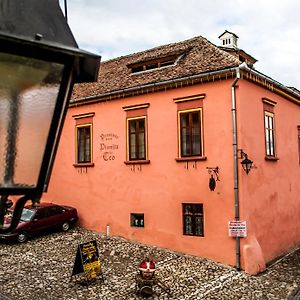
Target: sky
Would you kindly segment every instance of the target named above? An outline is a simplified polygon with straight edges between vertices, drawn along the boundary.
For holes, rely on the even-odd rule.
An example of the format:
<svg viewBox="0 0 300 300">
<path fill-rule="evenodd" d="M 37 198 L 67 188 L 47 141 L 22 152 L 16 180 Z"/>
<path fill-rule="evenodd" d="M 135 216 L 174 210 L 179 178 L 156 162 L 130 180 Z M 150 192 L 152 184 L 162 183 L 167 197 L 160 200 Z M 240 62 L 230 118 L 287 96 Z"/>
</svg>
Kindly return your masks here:
<svg viewBox="0 0 300 300">
<path fill-rule="evenodd" d="M 80 48 L 101 55 L 102 61 L 148 49 L 162 45 L 182 41 L 197 36 L 201 36 L 206 38 L 215 45 L 221 45 L 218 37 L 226 30 L 234 33 L 239 37 L 237 46 L 258 60 L 254 67 L 257 70 L 287 86 L 293 86 L 300 90 L 300 0 L 294 0 L 144 0 L 67 0 L 68 23 Z M 63 11 L 64 11 L 64 0 L 59 0 Z"/>
</svg>

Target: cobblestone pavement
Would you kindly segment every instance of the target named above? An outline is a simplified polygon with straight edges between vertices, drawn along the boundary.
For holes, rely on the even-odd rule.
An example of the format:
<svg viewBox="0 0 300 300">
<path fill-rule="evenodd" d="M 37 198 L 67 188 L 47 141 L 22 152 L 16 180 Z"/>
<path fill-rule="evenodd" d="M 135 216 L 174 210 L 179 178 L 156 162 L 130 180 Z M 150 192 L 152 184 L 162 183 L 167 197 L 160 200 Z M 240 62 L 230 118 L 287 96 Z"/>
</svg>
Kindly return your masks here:
<svg viewBox="0 0 300 300">
<path fill-rule="evenodd" d="M 149 299 L 167 299 L 181 300 L 208 299 L 288 299 L 291 294 L 300 284 L 300 248 L 280 260 L 265 272 L 257 276 L 250 276 L 233 268 L 204 259 L 131 242 L 121 238 L 114 237 L 107 239 L 101 234 L 77 227 L 66 233 L 55 233 L 42 237 L 30 240 L 24 244 L 0 244 L 0 292 L 14 300 L 59 300 L 96 299 L 131 300 L 140 299 L 135 293 L 135 279 L 138 264 L 147 256 L 155 259 L 157 269 L 156 273 L 171 290 L 169 294 L 155 286 L 156 294 Z M 104 278 L 104 282 L 98 280 L 87 286 L 79 283 L 78 275 L 71 278 L 78 244 L 96 239 L 98 245 Z"/>
</svg>

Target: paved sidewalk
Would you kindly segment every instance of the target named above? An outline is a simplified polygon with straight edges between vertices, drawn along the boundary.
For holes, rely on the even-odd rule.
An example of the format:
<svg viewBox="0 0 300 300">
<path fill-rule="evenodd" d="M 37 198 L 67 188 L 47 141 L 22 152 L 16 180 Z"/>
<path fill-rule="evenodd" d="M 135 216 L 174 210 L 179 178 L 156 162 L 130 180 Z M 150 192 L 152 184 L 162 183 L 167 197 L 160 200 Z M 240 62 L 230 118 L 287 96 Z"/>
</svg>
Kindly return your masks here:
<svg viewBox="0 0 300 300">
<path fill-rule="evenodd" d="M 288 299 L 291 294 L 300 284 L 300 250 L 298 249 L 283 258 L 273 265 L 265 272 L 257 276 L 250 276 L 233 268 L 216 263 L 209 260 L 164 250 L 127 241 L 121 238 L 114 237 L 108 240 L 103 235 L 77 227 L 66 233 L 57 233 L 31 240 L 24 244 L 0 244 L 0 292 L 14 300 L 76 300 L 80 299 L 97 300 L 131 300 L 140 299 L 135 293 L 135 278 L 138 264 L 147 256 L 155 259 L 157 269 L 156 273 L 166 285 L 170 286 L 171 290 L 170 295 L 158 287 L 155 288 L 156 295 L 148 299 L 194 300 L 199 299 L 281 299 Z M 88 286 L 81 285 L 71 278 L 78 244 L 96 239 L 98 245 L 104 278 L 104 282 L 97 281 Z M 9 300 L 7 297 L 2 300 Z"/>
</svg>

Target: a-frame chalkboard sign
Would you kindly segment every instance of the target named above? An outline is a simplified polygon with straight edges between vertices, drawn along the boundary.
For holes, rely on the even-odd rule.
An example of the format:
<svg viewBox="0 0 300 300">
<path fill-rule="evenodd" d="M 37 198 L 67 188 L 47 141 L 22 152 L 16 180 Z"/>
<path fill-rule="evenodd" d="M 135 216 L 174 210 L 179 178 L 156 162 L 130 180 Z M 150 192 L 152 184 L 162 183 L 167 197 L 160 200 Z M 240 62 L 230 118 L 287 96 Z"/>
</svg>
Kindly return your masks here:
<svg viewBox="0 0 300 300">
<path fill-rule="evenodd" d="M 74 275 L 83 274 L 85 283 L 89 283 L 94 280 L 99 278 L 103 280 L 102 272 L 101 270 L 101 266 L 97 244 L 95 240 L 83 243 L 78 245 L 77 250 L 75 261 L 71 277 L 71 280 Z"/>
</svg>

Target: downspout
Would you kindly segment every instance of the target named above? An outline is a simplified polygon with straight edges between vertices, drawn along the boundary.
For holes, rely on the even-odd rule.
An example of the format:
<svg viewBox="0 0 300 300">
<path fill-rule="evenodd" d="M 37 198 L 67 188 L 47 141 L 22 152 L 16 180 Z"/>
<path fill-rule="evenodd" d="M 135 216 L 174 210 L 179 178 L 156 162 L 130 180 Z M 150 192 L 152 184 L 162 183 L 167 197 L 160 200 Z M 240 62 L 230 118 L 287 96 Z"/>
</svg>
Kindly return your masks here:
<svg viewBox="0 0 300 300">
<path fill-rule="evenodd" d="M 239 198 L 239 189 L 238 166 L 238 155 L 237 132 L 237 127 L 236 104 L 236 89 L 238 81 L 241 77 L 240 70 L 250 70 L 245 62 L 236 68 L 236 77 L 231 87 L 232 107 L 232 116 L 233 138 L 233 149 L 234 171 L 234 196 L 235 218 L 236 222 L 240 219 Z M 240 237 L 236 237 L 236 269 L 241 271 L 240 260 Z"/>
</svg>

